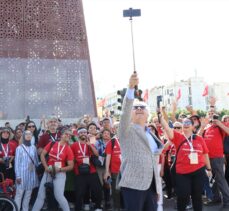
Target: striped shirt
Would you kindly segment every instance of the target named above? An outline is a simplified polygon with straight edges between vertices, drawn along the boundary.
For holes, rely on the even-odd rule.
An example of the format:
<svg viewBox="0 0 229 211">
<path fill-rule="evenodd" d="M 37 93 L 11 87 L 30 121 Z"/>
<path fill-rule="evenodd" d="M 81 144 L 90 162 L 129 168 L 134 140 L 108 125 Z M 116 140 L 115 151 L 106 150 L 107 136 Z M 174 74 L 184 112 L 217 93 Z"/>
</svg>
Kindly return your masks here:
<svg viewBox="0 0 229 211">
<path fill-rule="evenodd" d="M 17 184 L 17 188 L 24 190 L 32 190 L 33 188 L 38 186 L 39 182 L 38 183 L 38 178 L 35 169 L 35 167 L 25 150 L 25 148 L 33 160 L 36 166 L 37 164 L 38 166 L 38 156 L 36 148 L 34 145 L 29 146 L 21 145 L 19 146 L 18 146 L 16 150 L 15 161 L 15 172 L 17 180 L 19 177 L 21 180 L 21 184 Z"/>
</svg>

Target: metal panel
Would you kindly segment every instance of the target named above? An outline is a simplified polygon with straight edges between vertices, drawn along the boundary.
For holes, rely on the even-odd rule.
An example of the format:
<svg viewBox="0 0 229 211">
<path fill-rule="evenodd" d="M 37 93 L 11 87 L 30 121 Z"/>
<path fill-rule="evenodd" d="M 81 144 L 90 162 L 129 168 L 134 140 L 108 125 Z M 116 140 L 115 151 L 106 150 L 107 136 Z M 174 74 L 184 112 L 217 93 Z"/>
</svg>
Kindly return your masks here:
<svg viewBox="0 0 229 211">
<path fill-rule="evenodd" d="M 95 97 L 89 55 L 85 25 L 81 0 L 2 0 L 0 3 L 0 77 L 0 118 L 16 119 L 23 118 L 28 114 L 33 118 L 39 118 L 43 114 L 57 114 L 64 118 L 78 117 L 86 113 L 96 116 Z"/>
</svg>

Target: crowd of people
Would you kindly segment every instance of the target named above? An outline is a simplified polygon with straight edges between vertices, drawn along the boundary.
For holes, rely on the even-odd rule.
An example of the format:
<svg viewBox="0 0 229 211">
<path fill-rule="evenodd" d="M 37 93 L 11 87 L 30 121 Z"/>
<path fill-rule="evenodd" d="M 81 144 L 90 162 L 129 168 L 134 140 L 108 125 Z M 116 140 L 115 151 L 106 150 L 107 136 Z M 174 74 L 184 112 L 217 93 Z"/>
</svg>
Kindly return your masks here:
<svg viewBox="0 0 229 211">
<path fill-rule="evenodd" d="M 213 96 L 210 101 L 210 106 L 206 117 L 202 118 L 189 106 L 189 115 L 179 115 L 178 119 L 173 115 L 169 118 L 164 107 L 158 108 L 157 115 L 149 119 L 149 109 L 146 103 L 134 100 L 134 91 L 139 82 L 137 73 L 133 73 L 130 78 L 128 87 L 124 101 L 120 122 L 114 122 L 111 116 L 107 115 L 99 122 L 93 122 L 89 116 L 85 116 L 77 123 L 69 125 L 62 125 L 61 121 L 55 116 L 50 116 L 46 122 L 37 127 L 34 121 L 29 120 L 21 123 L 13 130 L 8 122 L 0 130 L 0 170 L 5 177 L 13 180 L 16 187 L 15 201 L 19 209 L 23 211 L 38 211 L 42 209 L 70 211 L 71 207 L 74 211 L 87 210 L 96 210 L 163 211 L 163 198 L 175 199 L 175 206 L 178 211 L 183 211 L 192 206 L 194 211 L 202 211 L 203 203 L 208 206 L 222 203 L 222 209 L 229 210 L 229 155 L 224 150 L 224 143 L 229 133 L 229 116 L 225 116 L 220 120 L 216 110 L 216 100 Z M 176 112 L 176 101 L 173 105 L 173 114 Z"/>
</svg>

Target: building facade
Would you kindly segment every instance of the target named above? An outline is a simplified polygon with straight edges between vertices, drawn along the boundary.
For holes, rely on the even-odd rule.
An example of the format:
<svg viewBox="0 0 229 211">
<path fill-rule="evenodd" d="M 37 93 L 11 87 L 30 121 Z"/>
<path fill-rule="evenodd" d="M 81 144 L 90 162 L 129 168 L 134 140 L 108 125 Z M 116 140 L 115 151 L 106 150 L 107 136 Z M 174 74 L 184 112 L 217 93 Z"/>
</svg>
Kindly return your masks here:
<svg viewBox="0 0 229 211">
<path fill-rule="evenodd" d="M 96 106 L 93 81 L 90 62 L 86 30 L 84 19 L 82 1 L 77 0 L 22 0 L 18 1 L 4 0 L 0 0 L 0 7 L 0 81 L 1 85 L 0 92 L 0 119 L 21 119 L 28 115 L 34 119 L 46 115 L 54 114 L 64 118 L 80 117 L 84 114 L 96 115 Z"/>
</svg>

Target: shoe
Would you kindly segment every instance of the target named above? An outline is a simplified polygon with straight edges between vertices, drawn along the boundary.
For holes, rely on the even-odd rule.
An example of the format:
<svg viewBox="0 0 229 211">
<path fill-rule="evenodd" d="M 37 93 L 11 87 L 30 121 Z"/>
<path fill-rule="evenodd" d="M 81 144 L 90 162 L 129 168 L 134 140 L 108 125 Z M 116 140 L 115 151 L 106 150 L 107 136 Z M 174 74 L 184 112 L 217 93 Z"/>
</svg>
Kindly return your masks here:
<svg viewBox="0 0 229 211">
<path fill-rule="evenodd" d="M 69 203 L 69 208 L 72 209 L 76 208 L 75 207 L 73 203 L 69 202 L 68 205 Z"/>
<path fill-rule="evenodd" d="M 89 204 L 85 204 L 83 209 L 85 210 L 83 211 L 90 211 L 90 205 Z"/>
<path fill-rule="evenodd" d="M 190 205 L 187 205 L 185 209 L 188 210 L 188 209 L 192 209 L 192 204 L 188 204 Z"/>
<path fill-rule="evenodd" d="M 204 203 L 205 206 L 213 206 L 217 205 L 221 203 L 221 199 L 217 199 L 219 200 L 209 200 L 205 202 Z"/>
<path fill-rule="evenodd" d="M 97 209 L 99 208 L 95 209 L 95 211 L 102 211 L 102 209 Z"/>
<path fill-rule="evenodd" d="M 164 198 L 169 199 L 173 198 L 172 197 L 171 193 L 170 195 L 164 194 Z"/>
</svg>

